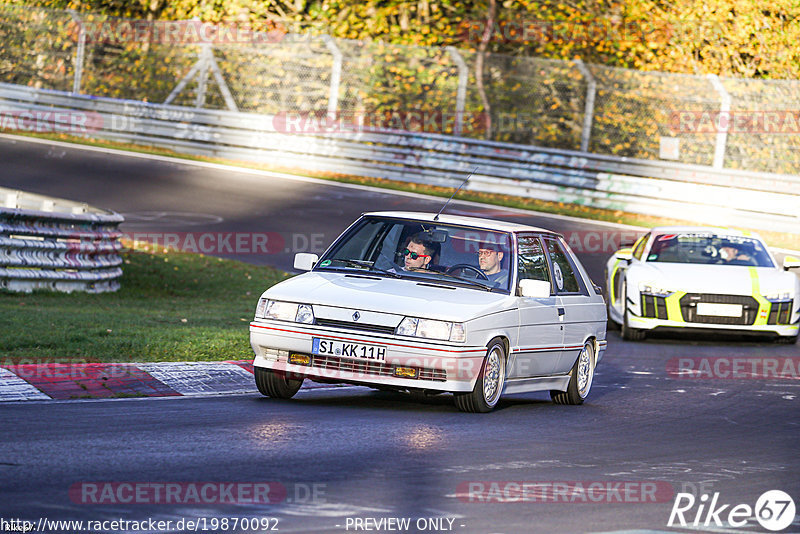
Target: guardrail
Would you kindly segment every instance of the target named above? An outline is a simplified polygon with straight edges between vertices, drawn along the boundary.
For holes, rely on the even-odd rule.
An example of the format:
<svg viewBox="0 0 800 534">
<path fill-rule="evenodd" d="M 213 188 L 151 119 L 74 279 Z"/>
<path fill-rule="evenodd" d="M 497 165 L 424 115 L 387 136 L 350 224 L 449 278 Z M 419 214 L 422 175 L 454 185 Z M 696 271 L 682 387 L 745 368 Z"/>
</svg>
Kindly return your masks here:
<svg viewBox="0 0 800 534">
<path fill-rule="evenodd" d="M 281 167 L 342 173 L 445 186 L 457 186 L 474 166 L 479 168 L 465 188 L 473 191 L 499 193 L 679 219 L 723 226 L 734 226 L 800 234 L 800 177 L 698 166 L 659 161 L 641 160 L 424 133 L 397 131 L 374 131 L 336 132 L 301 127 L 298 134 L 284 129 L 285 119 L 255 114 L 192 108 L 86 96 L 0 83 L 0 104 L 5 113 L 29 113 L 35 126 L 35 114 L 67 114 L 61 124 L 64 131 L 117 141 L 162 147 L 189 154 L 269 163 Z M 83 113 L 83 132 L 76 124 L 71 112 Z"/>
<path fill-rule="evenodd" d="M 122 216 L 113 212 L 93 208 L 85 204 L 8 189 L 0 188 L 0 288 L 17 292 L 30 292 L 38 288 L 65 292 L 80 291 L 92 293 L 115 291 L 120 287 L 118 278 L 122 275 L 119 237 L 123 234 L 116 229 L 123 220 Z"/>
</svg>

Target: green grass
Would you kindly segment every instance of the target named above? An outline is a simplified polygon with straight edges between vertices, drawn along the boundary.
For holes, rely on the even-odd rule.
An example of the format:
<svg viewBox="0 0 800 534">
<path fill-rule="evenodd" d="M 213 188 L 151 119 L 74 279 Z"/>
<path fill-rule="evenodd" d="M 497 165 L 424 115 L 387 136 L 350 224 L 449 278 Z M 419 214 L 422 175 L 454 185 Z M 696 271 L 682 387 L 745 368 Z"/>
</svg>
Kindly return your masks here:
<svg viewBox="0 0 800 534">
<path fill-rule="evenodd" d="M 13 363 L 80 362 L 211 361 L 252 358 L 248 329 L 260 294 L 268 287 L 289 276 L 276 269 L 189 253 L 138 250 L 125 252 L 121 288 L 118 292 L 93 295 L 78 293 L 67 294 L 43 292 L 28 294 L 0 292 L 0 366 Z"/>
</svg>

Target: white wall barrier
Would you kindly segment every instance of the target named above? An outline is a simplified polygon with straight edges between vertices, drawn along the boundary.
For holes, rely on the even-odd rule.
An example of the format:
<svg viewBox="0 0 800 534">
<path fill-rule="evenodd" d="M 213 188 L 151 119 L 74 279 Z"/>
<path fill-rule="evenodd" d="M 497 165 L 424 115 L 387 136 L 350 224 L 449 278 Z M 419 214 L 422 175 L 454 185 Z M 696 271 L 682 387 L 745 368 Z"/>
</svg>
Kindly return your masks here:
<svg viewBox="0 0 800 534">
<path fill-rule="evenodd" d="M 298 170 L 334 172 L 445 186 L 457 186 L 474 166 L 479 168 L 465 188 L 481 192 L 500 193 L 712 224 L 800 234 L 800 176 L 725 169 L 655 160 L 642 160 L 417 132 L 338 129 L 315 128 L 310 120 L 293 131 L 287 130 L 285 118 L 220 110 L 209 110 L 88 96 L 0 83 L 0 106 L 7 114 L 42 114 L 62 112 L 62 130 L 81 135 L 166 148 L 182 153 L 260 162 Z M 85 114 L 76 119 L 70 113 Z"/>
<path fill-rule="evenodd" d="M 124 217 L 113 212 L 93 208 L 85 204 L 8 189 L 0 188 L 0 288 L 18 292 L 29 292 L 37 288 L 66 292 L 79 291 L 93 293 L 115 291 L 120 288 L 119 279 L 122 275 L 119 237 L 123 234 L 117 229 Z"/>
</svg>

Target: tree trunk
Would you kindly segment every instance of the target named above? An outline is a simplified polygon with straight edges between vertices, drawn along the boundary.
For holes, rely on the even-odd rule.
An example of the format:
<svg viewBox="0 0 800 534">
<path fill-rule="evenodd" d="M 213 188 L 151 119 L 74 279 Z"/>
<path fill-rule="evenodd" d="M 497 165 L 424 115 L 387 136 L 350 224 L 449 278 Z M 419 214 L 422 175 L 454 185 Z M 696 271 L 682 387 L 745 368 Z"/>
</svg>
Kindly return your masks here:
<svg viewBox="0 0 800 534">
<path fill-rule="evenodd" d="M 492 129 L 491 106 L 487 97 L 484 85 L 484 66 L 486 53 L 488 45 L 491 39 L 495 23 L 497 5 L 495 0 L 488 0 L 486 24 L 480 41 L 475 65 L 477 86 L 483 107 L 484 118 L 486 126 L 485 139 L 492 140 Z"/>
</svg>

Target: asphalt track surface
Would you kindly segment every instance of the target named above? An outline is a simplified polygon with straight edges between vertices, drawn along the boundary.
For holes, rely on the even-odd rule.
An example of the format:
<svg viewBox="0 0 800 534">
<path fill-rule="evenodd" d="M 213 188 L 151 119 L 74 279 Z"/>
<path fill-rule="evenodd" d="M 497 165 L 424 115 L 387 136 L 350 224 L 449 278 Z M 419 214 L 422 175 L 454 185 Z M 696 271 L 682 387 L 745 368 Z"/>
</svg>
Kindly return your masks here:
<svg viewBox="0 0 800 534">
<path fill-rule="evenodd" d="M 677 491 L 718 497 L 719 504 L 754 504 L 763 491 L 778 489 L 789 493 L 800 506 L 798 379 L 687 379 L 668 374 L 669 362 L 681 357 L 800 358 L 799 345 L 775 345 L 766 340 L 662 336 L 639 343 L 624 342 L 611 330 L 607 355 L 598 368 L 590 400 L 582 406 L 557 406 L 541 393 L 506 397 L 495 412 L 487 415 L 458 413 L 447 394 L 419 402 L 407 396 L 353 387 L 302 391 L 290 402 L 245 395 L 227 397 L 7 403 L 0 406 L 0 519 L 172 520 L 205 518 L 210 531 L 212 518 L 276 518 L 281 532 L 390 532 L 354 528 L 354 519 L 411 518 L 411 532 L 637 532 L 658 531 L 767 532 L 753 518 L 744 526 L 669 528 L 667 524 Z M 84 201 L 129 215 L 127 232 L 272 232 L 291 244 L 273 254 L 230 254 L 241 260 L 289 268 L 291 254 L 314 240 L 327 244 L 363 210 L 438 210 L 442 201 L 312 181 L 271 179 L 240 172 L 149 160 L 0 138 L 0 186 Z M 287 493 L 273 504 L 163 503 L 156 502 L 96 504 L 69 490 L 82 483 L 232 483 L 274 482 Z M 565 233 L 615 231 L 608 226 L 458 203 L 449 212 L 473 213 L 538 225 Z M 553 502 L 541 502 L 537 492 L 514 492 L 514 483 L 607 487 L 606 496 L 589 503 L 575 490 Z M 609 252 L 579 254 L 596 282 L 602 281 L 602 267 Z M 626 482 L 639 489 L 658 487 L 656 494 L 619 491 Z M 502 489 L 488 495 L 466 490 L 481 487 Z M 684 514 L 690 524 L 698 510 L 697 504 Z M 800 532 L 797 519 L 785 532 Z"/>
</svg>

